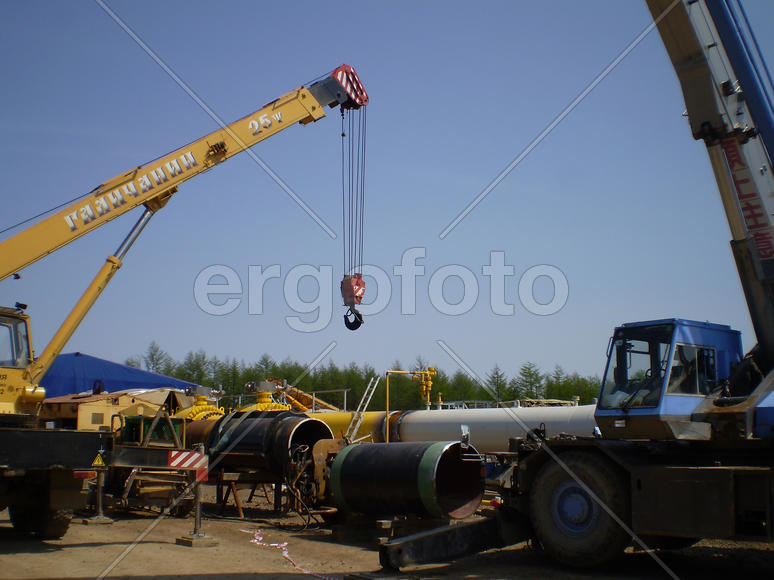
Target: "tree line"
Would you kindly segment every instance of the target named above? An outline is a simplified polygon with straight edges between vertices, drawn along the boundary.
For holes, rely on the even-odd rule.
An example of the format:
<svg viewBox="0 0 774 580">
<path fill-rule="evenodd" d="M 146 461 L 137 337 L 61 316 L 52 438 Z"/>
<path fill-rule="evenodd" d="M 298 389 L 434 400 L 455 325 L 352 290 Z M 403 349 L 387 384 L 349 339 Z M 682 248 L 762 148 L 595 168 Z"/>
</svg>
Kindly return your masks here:
<svg viewBox="0 0 774 580">
<path fill-rule="evenodd" d="M 202 350 L 188 352 L 181 361 L 177 361 L 153 340 L 144 353 L 127 359 L 125 364 L 223 391 L 225 406 L 247 394 L 246 385 L 271 378 L 285 379 L 292 385 L 309 393 L 347 388 L 347 409 L 356 407 L 371 377 L 377 375 L 382 377 L 368 410 L 385 410 L 384 370 L 377 372 L 374 367 L 366 363 L 362 365 L 352 362 L 341 368 L 333 362 L 310 369 L 290 357 L 278 362 L 266 353 L 253 363 L 228 357 L 221 359 Z M 598 396 L 600 380 L 598 376 L 582 376 L 577 373 L 567 373 L 558 364 L 551 372 L 543 373 L 534 363 L 528 362 L 522 365 L 515 376 L 508 377 L 497 364 L 480 382 L 459 369 L 450 374 L 439 368 L 433 380 L 431 400 L 435 406 L 440 394 L 444 402 L 485 402 L 491 405 L 501 402 L 528 399 L 552 399 L 571 400 L 577 396 L 581 404 L 590 403 Z M 418 384 L 405 376 L 393 375 L 390 379 L 390 407 L 396 409 L 418 409 L 424 407 Z M 389 370 L 425 370 L 429 363 L 419 355 L 407 369 L 396 360 Z M 344 393 L 322 393 L 319 398 L 339 407 L 344 407 Z"/>
</svg>

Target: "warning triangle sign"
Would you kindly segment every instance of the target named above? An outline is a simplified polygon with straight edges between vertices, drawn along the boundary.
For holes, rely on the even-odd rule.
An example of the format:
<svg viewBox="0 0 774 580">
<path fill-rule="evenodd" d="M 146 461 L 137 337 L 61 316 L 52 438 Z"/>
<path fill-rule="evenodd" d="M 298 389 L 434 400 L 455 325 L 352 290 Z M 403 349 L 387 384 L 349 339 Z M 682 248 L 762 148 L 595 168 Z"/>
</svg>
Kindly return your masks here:
<svg viewBox="0 0 774 580">
<path fill-rule="evenodd" d="M 92 467 L 105 467 L 105 464 L 101 454 L 99 452 L 91 464 Z"/>
</svg>

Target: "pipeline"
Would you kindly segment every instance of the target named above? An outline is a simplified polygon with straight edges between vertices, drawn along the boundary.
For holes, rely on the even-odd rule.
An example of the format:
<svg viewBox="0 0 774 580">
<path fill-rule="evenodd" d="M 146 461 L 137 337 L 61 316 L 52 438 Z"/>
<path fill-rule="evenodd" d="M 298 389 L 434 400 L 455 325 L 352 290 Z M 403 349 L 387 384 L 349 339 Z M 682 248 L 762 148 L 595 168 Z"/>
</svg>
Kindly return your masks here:
<svg viewBox="0 0 774 580">
<path fill-rule="evenodd" d="M 564 434 L 593 437 L 596 424 L 594 418 L 595 404 L 569 407 L 526 407 L 436 410 L 390 411 L 390 442 L 448 441 L 459 438 L 461 426 L 466 425 L 470 428 L 471 443 L 482 453 L 508 450 L 508 439 L 514 437 L 526 437 L 525 425 L 528 430 L 545 425 L 547 438 Z M 385 442 L 385 413 L 381 411 L 365 412 L 362 424 L 355 438 L 368 437 L 374 442 Z M 321 412 L 308 415 L 326 423 L 338 437 L 345 431 L 353 412 L 328 413 Z"/>
<path fill-rule="evenodd" d="M 309 455 L 314 444 L 321 439 L 332 439 L 333 435 L 330 428 L 321 421 L 291 411 L 271 411 L 259 413 L 251 412 L 230 414 L 217 420 L 193 421 L 187 427 L 188 445 L 203 443 L 210 456 L 210 462 L 228 470 L 251 470 L 257 478 L 267 482 L 275 482 L 290 474 L 292 464 L 302 461 L 298 454 Z"/>
<path fill-rule="evenodd" d="M 458 438 L 462 425 L 468 425 L 470 432 L 470 442 L 482 453 L 508 450 L 508 439 L 515 437 L 526 438 L 528 430 L 545 426 L 546 437 L 555 437 L 561 434 L 593 437 L 596 424 L 594 418 L 595 404 L 570 407 L 527 407 L 448 410 L 422 410 L 405 412 L 398 417 L 390 419 L 391 439 L 398 441 L 421 441 L 444 440 Z"/>
<path fill-rule="evenodd" d="M 459 519 L 472 515 L 479 505 L 484 493 L 484 475 L 480 456 L 472 446 L 463 447 L 459 441 L 441 441 L 437 442 L 383 443 L 349 445 L 336 455 L 331 470 L 331 487 L 337 507 L 344 512 L 386 516 L 403 515 Z"/>
<path fill-rule="evenodd" d="M 555 437 L 561 434 L 590 437 L 594 435 L 596 424 L 594 418 L 595 404 L 569 407 L 526 407 L 438 410 L 419 410 L 390 413 L 390 441 L 414 442 L 423 441 L 445 441 L 459 438 L 462 425 L 468 425 L 470 432 L 470 442 L 482 453 L 507 451 L 509 438 L 526 437 L 527 431 L 545 425 L 547 437 Z M 372 435 L 375 441 L 384 441 L 384 412 L 374 424 Z"/>
<path fill-rule="evenodd" d="M 320 412 L 311 412 L 305 413 L 310 417 L 318 419 L 328 425 L 333 432 L 335 437 L 344 437 L 355 413 L 348 411 L 322 411 Z M 353 440 L 364 438 L 379 442 L 384 441 L 383 434 L 381 437 L 375 434 L 376 427 L 378 423 L 383 431 L 384 419 L 384 411 L 369 411 L 363 413 L 362 421 L 358 430 L 353 436 Z"/>
</svg>

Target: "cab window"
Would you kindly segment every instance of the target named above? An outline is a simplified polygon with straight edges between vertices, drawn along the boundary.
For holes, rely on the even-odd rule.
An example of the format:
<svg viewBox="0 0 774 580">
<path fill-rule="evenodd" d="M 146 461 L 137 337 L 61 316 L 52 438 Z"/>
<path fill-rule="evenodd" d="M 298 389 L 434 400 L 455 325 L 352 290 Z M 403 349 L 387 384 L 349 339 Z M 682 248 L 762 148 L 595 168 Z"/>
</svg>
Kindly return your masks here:
<svg viewBox="0 0 774 580">
<path fill-rule="evenodd" d="M 24 320 L 7 317 L 0 317 L 0 366 L 7 367 L 23 368 L 30 363 L 30 355 L 26 324 Z"/>
<path fill-rule="evenodd" d="M 671 394 L 707 395 L 716 387 L 716 357 L 715 350 L 710 348 L 678 344 L 675 348 L 667 390 Z"/>
</svg>

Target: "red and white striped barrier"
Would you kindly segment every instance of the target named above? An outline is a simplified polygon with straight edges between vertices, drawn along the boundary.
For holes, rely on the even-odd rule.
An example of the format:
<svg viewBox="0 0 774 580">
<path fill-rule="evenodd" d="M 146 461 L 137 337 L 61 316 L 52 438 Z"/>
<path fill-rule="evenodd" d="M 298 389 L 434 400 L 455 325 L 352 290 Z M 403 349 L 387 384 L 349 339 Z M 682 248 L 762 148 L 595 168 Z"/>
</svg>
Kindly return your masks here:
<svg viewBox="0 0 774 580">
<path fill-rule="evenodd" d="M 168 460 L 167 465 L 171 468 L 185 470 L 193 470 L 197 471 L 196 477 L 197 481 L 206 481 L 208 470 L 208 456 L 197 451 L 183 450 L 173 450 L 168 452 Z"/>
</svg>

